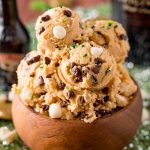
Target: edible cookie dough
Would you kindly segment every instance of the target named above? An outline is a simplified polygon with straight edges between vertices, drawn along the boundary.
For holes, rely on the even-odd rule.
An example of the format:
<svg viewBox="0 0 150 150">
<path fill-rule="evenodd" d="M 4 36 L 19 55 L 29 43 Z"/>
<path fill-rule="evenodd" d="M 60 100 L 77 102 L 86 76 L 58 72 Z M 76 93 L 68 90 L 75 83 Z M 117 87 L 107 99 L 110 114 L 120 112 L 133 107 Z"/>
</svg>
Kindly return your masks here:
<svg viewBox="0 0 150 150">
<path fill-rule="evenodd" d="M 77 13 L 73 11 L 68 8 L 64 7 L 56 7 L 58 8 L 51 9 L 47 11 L 39 17 L 36 23 L 35 29 L 36 31 L 36 36 L 39 42 L 39 47 L 42 47 L 43 44 L 53 45 L 56 47 L 65 47 L 63 46 L 68 45 L 72 44 L 74 39 L 78 37 L 77 36 L 81 34 L 82 30 L 81 25 L 81 20 Z M 45 44 L 41 41 L 45 40 Z"/>
<path fill-rule="evenodd" d="M 108 49 L 110 53 L 111 54 L 113 55 L 117 62 L 118 63 L 123 62 L 127 56 L 128 52 L 130 48 L 129 46 L 128 39 L 126 32 L 122 26 L 122 25 L 114 21 L 110 20 L 92 20 L 88 19 L 90 20 L 86 20 L 84 26 L 85 31 L 84 32 L 85 35 L 82 37 L 87 38 L 88 36 L 90 41 L 91 40 L 98 44 L 99 45 L 104 47 Z"/>
<path fill-rule="evenodd" d="M 21 62 L 17 70 L 18 80 L 18 84 L 13 86 L 13 92 L 19 96 L 26 106 L 29 106 L 39 113 L 50 116 L 50 118 L 71 119 L 75 119 L 82 120 L 87 123 L 91 123 L 97 118 L 106 116 L 125 107 L 130 103 L 137 88 L 122 64 L 127 54 L 129 47 L 125 31 L 118 23 L 110 21 L 98 21 L 92 20 L 84 22 L 81 21 L 79 16 L 68 8 L 63 7 L 59 7 L 48 11 L 38 18 L 36 25 L 36 31 L 38 42 L 38 50 L 30 52 L 26 56 Z"/>
</svg>

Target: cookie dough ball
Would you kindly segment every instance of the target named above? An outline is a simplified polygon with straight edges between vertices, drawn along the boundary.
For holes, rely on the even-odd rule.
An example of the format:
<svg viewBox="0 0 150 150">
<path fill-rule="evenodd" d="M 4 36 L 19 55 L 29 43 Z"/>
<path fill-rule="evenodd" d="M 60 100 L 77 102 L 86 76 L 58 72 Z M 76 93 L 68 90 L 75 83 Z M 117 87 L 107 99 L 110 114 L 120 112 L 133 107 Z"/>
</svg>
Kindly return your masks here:
<svg viewBox="0 0 150 150">
<path fill-rule="evenodd" d="M 70 57 L 71 58 L 62 60 L 62 63 L 61 63 L 58 71 L 60 79 L 67 85 L 76 89 L 98 89 L 102 88 L 106 85 L 107 85 L 109 81 L 113 78 L 114 74 L 115 74 L 116 64 L 114 59 L 105 48 L 99 46 L 93 42 L 86 42 L 80 45 L 78 44 L 77 43 L 74 47 L 70 48 Z"/>
<path fill-rule="evenodd" d="M 36 31 L 36 36 L 38 40 L 41 44 L 44 39 L 44 42 L 46 42 L 50 44 L 55 45 L 55 47 L 65 47 L 63 46 L 72 44 L 73 40 L 79 36 L 81 34 L 82 30 L 80 24 L 81 20 L 77 13 L 73 11 L 68 8 L 64 7 L 56 7 L 58 8 L 51 9 L 49 10 L 39 17 L 36 23 L 35 29 Z"/>
<path fill-rule="evenodd" d="M 129 46 L 128 39 L 126 32 L 122 26 L 122 25 L 114 21 L 110 20 L 94 20 L 96 21 L 91 20 L 87 20 L 85 23 L 86 28 L 87 28 L 86 30 L 91 32 L 89 28 L 92 28 L 93 30 L 92 36 L 89 37 L 89 39 L 93 41 L 99 45 L 100 45 L 108 49 L 108 50 L 114 57 L 117 62 L 117 63 L 124 62 L 124 61 L 127 56 L 128 52 L 130 48 Z M 87 36 L 87 33 L 86 34 Z"/>
</svg>

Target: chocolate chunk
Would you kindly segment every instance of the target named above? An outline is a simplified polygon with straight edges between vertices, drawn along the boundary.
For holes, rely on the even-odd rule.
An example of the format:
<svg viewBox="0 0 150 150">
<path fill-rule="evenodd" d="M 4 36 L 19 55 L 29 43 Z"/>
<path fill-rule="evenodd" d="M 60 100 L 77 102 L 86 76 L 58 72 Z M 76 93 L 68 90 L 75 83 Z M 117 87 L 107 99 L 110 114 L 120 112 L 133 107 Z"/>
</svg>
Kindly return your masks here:
<svg viewBox="0 0 150 150">
<path fill-rule="evenodd" d="M 85 100 L 84 96 L 81 96 L 79 100 L 79 105 L 83 106 L 81 105 L 85 104 Z"/>
<path fill-rule="evenodd" d="M 49 74 L 45 77 L 47 78 L 51 78 L 52 76 L 52 74 Z"/>
<path fill-rule="evenodd" d="M 38 55 L 34 57 L 27 61 L 27 64 L 30 65 L 39 61 L 40 59 L 40 55 Z"/>
<path fill-rule="evenodd" d="M 100 105 L 101 103 L 102 102 L 98 99 L 97 98 L 93 104 L 94 107 L 96 107 Z"/>
<path fill-rule="evenodd" d="M 75 66 L 76 66 L 78 65 L 74 62 L 72 62 L 70 67 L 73 68 Z"/>
<path fill-rule="evenodd" d="M 63 107 L 65 107 L 69 104 L 67 103 L 69 102 L 65 101 L 62 100 L 60 104 L 62 108 Z"/>
<path fill-rule="evenodd" d="M 119 37 L 120 40 L 127 40 L 128 39 L 126 35 L 125 34 L 121 34 Z"/>
<path fill-rule="evenodd" d="M 45 91 L 43 91 L 37 94 L 38 98 L 39 97 L 46 94 L 48 92 Z"/>
<path fill-rule="evenodd" d="M 43 33 L 45 30 L 45 29 L 46 28 L 42 27 L 39 33 L 39 35 Z"/>
<path fill-rule="evenodd" d="M 83 28 L 83 27 L 81 23 L 79 23 L 79 26 L 82 30 Z"/>
<path fill-rule="evenodd" d="M 119 111 L 124 108 L 122 107 L 117 106 L 114 110 L 113 108 L 113 112 Z"/>
<path fill-rule="evenodd" d="M 104 59 L 103 61 L 102 59 L 97 57 L 97 58 L 94 59 L 94 63 L 97 65 L 104 63 Z"/>
<path fill-rule="evenodd" d="M 39 85 L 42 86 L 45 84 L 44 81 L 43 77 L 41 75 L 39 78 Z"/>
<path fill-rule="evenodd" d="M 90 27 L 93 29 L 96 27 L 94 25 Z"/>
<path fill-rule="evenodd" d="M 82 112 L 78 112 L 75 116 L 75 118 L 80 118 L 82 114 Z"/>
<path fill-rule="evenodd" d="M 55 67 L 59 67 L 60 63 L 59 65 L 59 62 L 56 62 L 55 65 Z"/>
<path fill-rule="evenodd" d="M 82 66 L 82 75 L 85 76 L 86 76 L 89 70 L 89 68 L 84 66 L 83 68 Z"/>
<path fill-rule="evenodd" d="M 82 82 L 83 80 L 82 81 L 82 76 L 78 77 L 75 77 L 75 82 L 77 83 L 78 82 Z"/>
<path fill-rule="evenodd" d="M 105 43 L 105 44 L 100 45 L 104 48 L 109 48 L 108 44 Z"/>
<path fill-rule="evenodd" d="M 44 16 L 40 19 L 45 22 L 49 20 L 50 20 L 50 16 L 48 15 Z"/>
<path fill-rule="evenodd" d="M 106 96 L 103 98 L 104 102 L 108 102 L 109 100 L 109 96 Z"/>
<path fill-rule="evenodd" d="M 69 99 L 74 97 L 75 95 L 76 94 L 72 91 L 68 91 L 67 94 L 67 96 Z"/>
<path fill-rule="evenodd" d="M 51 60 L 47 57 L 45 57 L 45 63 L 46 65 L 50 64 Z"/>
<path fill-rule="evenodd" d="M 96 117 L 101 117 L 106 116 L 112 114 L 112 111 L 108 110 L 97 110 L 95 111 Z"/>
<path fill-rule="evenodd" d="M 49 109 L 49 105 L 45 104 L 44 105 L 43 103 L 42 108 L 44 111 L 48 111 Z"/>
<path fill-rule="evenodd" d="M 88 114 L 87 114 L 84 112 L 82 112 L 81 117 L 82 121 L 84 119 L 88 119 L 89 118 Z"/>
<path fill-rule="evenodd" d="M 93 84 L 98 84 L 98 82 L 97 78 L 93 75 L 91 75 L 91 80 Z"/>
<path fill-rule="evenodd" d="M 110 88 L 106 87 L 102 89 L 103 94 L 108 94 L 109 93 L 109 89 Z"/>
<path fill-rule="evenodd" d="M 91 69 L 92 72 L 96 74 L 98 74 L 100 69 L 100 66 L 93 66 Z"/>
<path fill-rule="evenodd" d="M 66 84 L 61 82 L 59 85 L 59 89 L 62 90 L 65 88 Z"/>
<path fill-rule="evenodd" d="M 72 70 L 72 72 L 75 77 L 79 77 L 82 76 L 82 73 L 80 69 L 78 68 L 74 68 L 76 69 Z"/>
<path fill-rule="evenodd" d="M 63 12 L 65 16 L 70 17 L 72 16 L 72 12 L 69 10 L 64 10 Z"/>
</svg>

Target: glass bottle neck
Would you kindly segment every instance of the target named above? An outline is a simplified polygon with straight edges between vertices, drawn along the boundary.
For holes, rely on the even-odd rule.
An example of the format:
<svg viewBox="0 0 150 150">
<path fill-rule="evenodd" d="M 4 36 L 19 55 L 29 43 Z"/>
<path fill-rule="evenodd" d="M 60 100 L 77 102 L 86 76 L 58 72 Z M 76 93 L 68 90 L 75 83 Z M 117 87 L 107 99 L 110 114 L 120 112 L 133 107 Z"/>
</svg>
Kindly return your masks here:
<svg viewBox="0 0 150 150">
<path fill-rule="evenodd" d="M 0 0 L 0 22 L 2 22 L 6 25 L 11 25 L 15 23 L 18 19 L 18 15 L 17 8 L 16 0 Z"/>
</svg>

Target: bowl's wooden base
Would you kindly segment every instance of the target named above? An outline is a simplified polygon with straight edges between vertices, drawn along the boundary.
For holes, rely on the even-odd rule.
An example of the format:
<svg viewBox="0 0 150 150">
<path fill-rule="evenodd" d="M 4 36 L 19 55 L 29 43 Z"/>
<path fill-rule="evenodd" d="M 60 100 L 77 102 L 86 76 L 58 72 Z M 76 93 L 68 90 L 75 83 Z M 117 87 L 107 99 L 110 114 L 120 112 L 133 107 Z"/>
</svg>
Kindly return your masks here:
<svg viewBox="0 0 150 150">
<path fill-rule="evenodd" d="M 142 101 L 140 92 L 139 87 L 132 102 L 127 107 L 120 111 L 115 113 L 108 117 L 98 119 L 91 124 L 87 124 L 82 121 L 72 120 L 67 121 L 67 120 L 52 119 L 47 116 L 42 116 L 44 115 L 37 114 L 30 109 L 23 105 L 17 94 L 13 102 L 12 112 L 14 124 L 18 133 L 24 142 L 33 150 L 120 150 L 131 141 L 136 132 L 137 129 L 140 123 L 141 118 L 142 106 Z"/>
</svg>

